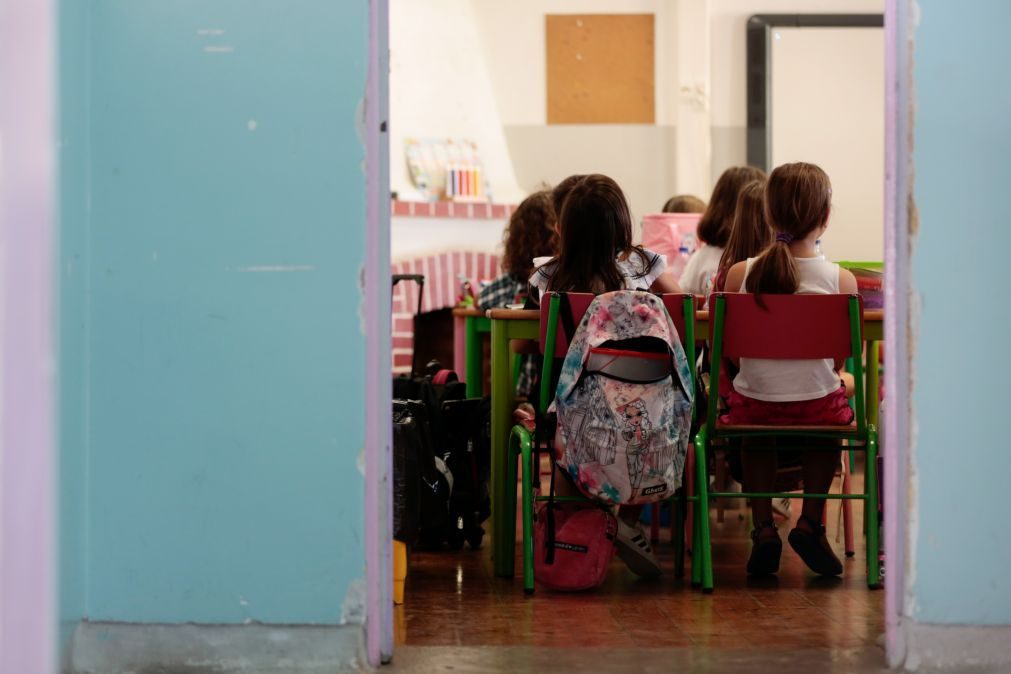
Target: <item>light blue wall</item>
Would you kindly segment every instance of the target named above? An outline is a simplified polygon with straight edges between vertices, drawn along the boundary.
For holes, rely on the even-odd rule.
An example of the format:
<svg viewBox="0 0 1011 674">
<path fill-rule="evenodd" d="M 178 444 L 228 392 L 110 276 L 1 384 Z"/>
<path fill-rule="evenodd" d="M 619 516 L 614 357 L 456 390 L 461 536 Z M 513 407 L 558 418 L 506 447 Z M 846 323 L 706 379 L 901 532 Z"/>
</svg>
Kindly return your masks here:
<svg viewBox="0 0 1011 674">
<path fill-rule="evenodd" d="M 240 0 L 106 0 L 83 3 L 61 36 L 66 48 L 86 40 L 86 60 L 61 71 L 65 140 L 78 146 L 63 167 L 62 408 L 65 495 L 80 499 L 81 509 L 63 523 L 64 536 L 83 526 L 83 599 L 83 615 L 97 621 L 338 623 L 347 585 L 364 574 L 362 478 L 357 465 L 363 442 L 364 339 L 359 326 L 359 276 L 364 254 L 364 152 L 355 129 L 366 76 L 367 2 Z"/>
<path fill-rule="evenodd" d="M 916 34 L 914 62 L 918 106 L 915 118 L 915 193 L 920 215 L 920 232 L 914 255 L 914 280 L 923 301 L 917 348 L 914 403 L 918 428 L 917 453 L 919 514 L 919 536 L 915 551 L 914 616 L 923 623 L 1011 624 L 1011 575 L 1007 574 L 1011 550 L 1004 495 L 1011 484 L 1011 443 L 1006 425 L 1011 369 L 1011 320 L 1006 293 L 1011 281 L 1011 42 L 1006 35 L 1011 24 L 1011 4 L 1003 0 L 978 0 L 954 3 L 947 0 L 919 0 L 922 19 Z"/>
</svg>

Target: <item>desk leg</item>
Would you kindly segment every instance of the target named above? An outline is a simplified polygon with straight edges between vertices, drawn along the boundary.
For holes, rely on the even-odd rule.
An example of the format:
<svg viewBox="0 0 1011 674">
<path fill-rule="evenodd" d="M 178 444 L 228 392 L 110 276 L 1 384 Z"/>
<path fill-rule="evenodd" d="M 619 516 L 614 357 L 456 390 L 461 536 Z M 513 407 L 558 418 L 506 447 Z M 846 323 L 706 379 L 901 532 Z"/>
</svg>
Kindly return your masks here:
<svg viewBox="0 0 1011 674">
<path fill-rule="evenodd" d="M 866 352 L 866 412 L 867 424 L 878 426 L 879 408 L 879 342 L 875 341 L 868 341 Z"/>
<path fill-rule="evenodd" d="M 477 327 L 477 319 L 468 316 L 465 320 L 465 338 L 466 366 L 465 370 L 466 394 L 467 398 L 474 398 L 481 397 L 483 393 L 483 352 L 481 340 Z"/>
<path fill-rule="evenodd" d="M 492 552 L 496 576 L 510 577 L 514 576 L 516 525 L 516 475 L 517 457 L 509 456 L 508 445 L 511 412 L 513 401 L 513 387 L 510 375 L 510 361 L 508 327 L 502 321 L 493 321 L 491 335 L 491 372 L 492 376 L 491 411 L 491 466 L 493 545 Z"/>
<path fill-rule="evenodd" d="M 453 370 L 459 374 L 466 374 L 466 318 L 458 316 L 453 316 Z"/>
</svg>

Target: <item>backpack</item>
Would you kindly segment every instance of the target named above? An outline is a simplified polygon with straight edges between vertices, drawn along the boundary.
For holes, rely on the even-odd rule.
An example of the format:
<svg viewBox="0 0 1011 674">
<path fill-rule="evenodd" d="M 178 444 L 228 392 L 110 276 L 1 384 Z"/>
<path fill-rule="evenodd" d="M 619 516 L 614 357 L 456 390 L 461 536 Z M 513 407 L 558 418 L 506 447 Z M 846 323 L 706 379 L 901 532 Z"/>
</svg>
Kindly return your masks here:
<svg viewBox="0 0 1011 674">
<path fill-rule="evenodd" d="M 585 495 L 607 504 L 644 504 L 668 499 L 680 485 L 690 436 L 693 392 L 690 368 L 676 330 L 660 298 L 648 292 L 623 290 L 600 295 L 593 300 L 574 334 L 564 360 L 554 402 L 563 447 L 557 461 Z"/>
</svg>

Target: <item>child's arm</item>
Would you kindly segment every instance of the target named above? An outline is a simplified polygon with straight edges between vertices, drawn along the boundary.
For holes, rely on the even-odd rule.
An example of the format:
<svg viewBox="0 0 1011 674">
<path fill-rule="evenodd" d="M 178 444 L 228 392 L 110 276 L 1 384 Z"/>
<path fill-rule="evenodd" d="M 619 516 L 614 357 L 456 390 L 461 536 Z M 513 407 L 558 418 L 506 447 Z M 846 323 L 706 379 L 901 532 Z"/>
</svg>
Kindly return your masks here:
<svg viewBox="0 0 1011 674">
<path fill-rule="evenodd" d="M 650 289 L 654 292 L 659 293 L 682 293 L 680 286 L 671 273 L 667 272 L 663 272 L 652 284 Z"/>
</svg>

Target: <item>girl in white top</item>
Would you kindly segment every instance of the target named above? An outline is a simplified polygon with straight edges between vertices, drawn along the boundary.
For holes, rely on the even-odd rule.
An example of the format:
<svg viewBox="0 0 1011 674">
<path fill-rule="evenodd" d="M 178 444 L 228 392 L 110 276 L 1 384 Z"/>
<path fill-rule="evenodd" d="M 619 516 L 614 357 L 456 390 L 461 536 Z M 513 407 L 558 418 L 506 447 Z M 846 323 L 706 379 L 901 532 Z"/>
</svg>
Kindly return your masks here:
<svg viewBox="0 0 1011 674">
<path fill-rule="evenodd" d="M 744 186 L 755 180 L 765 180 L 764 172 L 754 167 L 740 166 L 729 168 L 723 172 L 715 186 L 710 200 L 697 226 L 697 238 L 701 245 L 690 258 L 682 273 L 679 283 L 684 292 L 707 296 L 712 292 L 713 279 L 718 270 L 723 250 L 728 241 L 739 193 Z"/>
<path fill-rule="evenodd" d="M 818 257 L 814 245 L 827 228 L 831 203 L 831 182 L 822 169 L 811 164 L 797 163 L 777 167 L 770 176 L 765 190 L 765 217 L 775 233 L 775 242 L 759 256 L 733 265 L 727 275 L 726 288 L 752 293 L 791 294 L 814 294 L 857 293 L 856 279 L 850 272 Z M 845 363 L 822 359 L 794 361 L 741 358 L 726 420 L 733 424 L 780 423 L 785 420 L 795 424 L 847 424 L 853 419 L 839 371 Z M 822 521 L 825 500 L 805 499 L 800 519 L 787 540 L 810 568 L 821 575 L 840 575 L 843 567 L 827 542 Z M 774 524 L 770 499 L 753 498 L 751 502 L 755 527 L 752 536 L 754 542 L 747 572 L 758 576 L 777 572 L 782 545 Z M 820 450 L 801 452 L 805 492 L 827 493 L 839 463 L 839 452 L 827 447 Z M 769 493 L 776 487 L 776 452 L 748 451 L 746 443 L 741 449 L 745 490 Z"/>
</svg>

